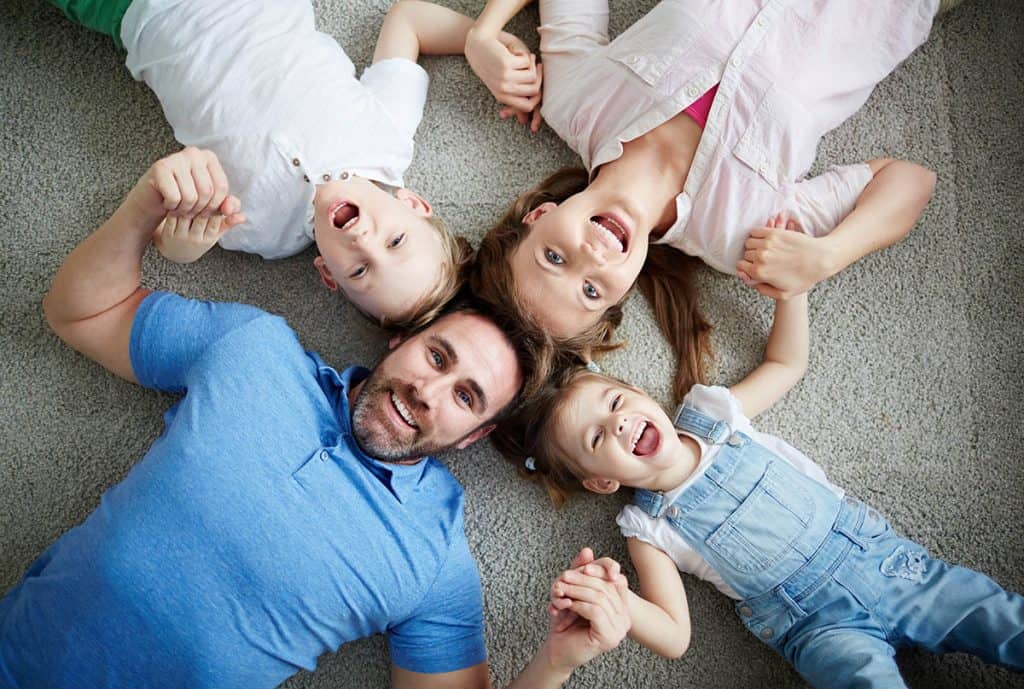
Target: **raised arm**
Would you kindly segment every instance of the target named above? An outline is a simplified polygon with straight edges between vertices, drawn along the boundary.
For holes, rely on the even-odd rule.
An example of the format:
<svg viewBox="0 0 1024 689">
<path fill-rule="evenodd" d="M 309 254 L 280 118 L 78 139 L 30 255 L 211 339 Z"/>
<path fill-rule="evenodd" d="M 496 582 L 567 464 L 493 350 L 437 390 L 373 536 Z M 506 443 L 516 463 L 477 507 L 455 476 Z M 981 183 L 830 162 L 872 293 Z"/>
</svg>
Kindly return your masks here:
<svg viewBox="0 0 1024 689">
<path fill-rule="evenodd" d="M 909 161 L 892 159 L 874 159 L 867 162 L 873 177 L 860 194 L 853 209 L 826 235 L 817 237 L 788 232 L 782 227 L 755 228 L 746 241 L 744 258 L 737 265 L 737 273 L 762 294 L 774 298 L 785 298 L 805 292 L 815 284 L 833 275 L 868 254 L 891 245 L 905 238 L 914 227 L 933 193 L 936 180 L 935 172 Z"/>
<path fill-rule="evenodd" d="M 187 217 L 212 210 L 229 215 L 222 222 L 229 227 L 243 221 L 238 200 L 227 195 L 227 187 L 214 184 L 210 170 L 212 166 L 224 176 L 213 153 L 187 148 L 180 152 L 156 162 L 140 179 L 109 220 L 82 242 L 62 264 L 43 303 L 46 318 L 53 331 L 70 346 L 125 379 L 136 382 L 129 356 L 129 340 L 136 309 L 149 290 L 141 288 L 141 260 L 157 228 L 166 217 L 176 227 L 189 225 Z"/>
<path fill-rule="evenodd" d="M 803 376 L 807 369 L 809 345 L 809 333 L 807 295 L 804 293 L 785 301 L 777 301 L 773 325 L 767 342 L 763 362 L 741 381 L 730 388 L 731 392 L 740 402 L 743 412 L 748 418 L 752 418 L 771 407 L 787 393 Z"/>
<path fill-rule="evenodd" d="M 465 55 L 470 66 L 499 102 L 508 107 L 502 110 L 502 115 L 515 114 L 521 124 L 529 124 L 534 132 L 540 127 L 539 109 L 543 72 L 536 57 L 520 39 L 513 35 L 503 31 L 504 25 L 532 0 L 489 0 L 467 36 Z"/>
<path fill-rule="evenodd" d="M 373 58 L 374 62 L 396 57 L 416 61 L 420 54 L 431 55 L 464 54 L 467 33 L 474 24 L 471 18 L 439 5 L 418 0 L 399 0 L 388 11 L 379 34 Z"/>
</svg>

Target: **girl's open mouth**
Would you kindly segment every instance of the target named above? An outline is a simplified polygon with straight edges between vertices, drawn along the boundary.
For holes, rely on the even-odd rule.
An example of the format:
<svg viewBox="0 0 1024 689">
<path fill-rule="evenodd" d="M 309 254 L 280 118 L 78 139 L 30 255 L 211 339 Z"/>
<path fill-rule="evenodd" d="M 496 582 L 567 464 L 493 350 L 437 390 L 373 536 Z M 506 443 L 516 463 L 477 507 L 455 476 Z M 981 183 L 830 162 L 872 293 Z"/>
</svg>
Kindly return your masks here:
<svg viewBox="0 0 1024 689">
<path fill-rule="evenodd" d="M 660 444 L 660 433 L 656 427 L 646 420 L 642 420 L 637 425 L 634 431 L 631 443 L 631 450 L 634 455 L 641 457 L 645 457 L 655 453 Z"/>
</svg>

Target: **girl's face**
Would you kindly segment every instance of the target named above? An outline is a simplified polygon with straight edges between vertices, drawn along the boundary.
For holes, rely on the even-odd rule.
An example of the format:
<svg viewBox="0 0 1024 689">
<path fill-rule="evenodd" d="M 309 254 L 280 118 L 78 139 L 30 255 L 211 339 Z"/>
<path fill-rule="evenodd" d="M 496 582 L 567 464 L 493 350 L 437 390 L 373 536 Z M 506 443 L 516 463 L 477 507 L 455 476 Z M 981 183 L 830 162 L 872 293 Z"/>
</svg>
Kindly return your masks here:
<svg viewBox="0 0 1024 689">
<path fill-rule="evenodd" d="M 545 329 L 557 337 L 571 337 L 579 334 L 599 321 L 606 310 L 620 301 L 633 285 L 646 259 L 649 228 L 641 226 L 628 200 L 588 189 L 559 204 L 548 202 L 531 211 L 523 220 L 531 229 L 512 254 L 510 263 L 519 298 Z"/>
<path fill-rule="evenodd" d="M 314 228 L 316 241 L 320 254 L 315 263 L 325 285 L 331 289 L 340 289 L 351 302 L 376 319 L 400 320 L 407 317 L 422 297 L 435 288 L 442 277 L 442 266 L 447 259 L 439 232 L 425 219 L 432 214 L 430 204 L 408 189 L 399 189 L 393 196 L 366 179 L 354 177 L 347 180 L 318 185 L 314 202 Z"/>
<path fill-rule="evenodd" d="M 646 395 L 615 380 L 603 377 L 587 375 L 578 380 L 570 389 L 554 420 L 554 441 L 562 451 L 572 458 L 583 475 L 582 484 L 589 490 L 600 493 L 614 492 L 621 485 L 640 488 L 658 489 L 678 485 L 690 468 L 680 461 L 680 442 L 672 424 L 660 406 Z"/>
</svg>

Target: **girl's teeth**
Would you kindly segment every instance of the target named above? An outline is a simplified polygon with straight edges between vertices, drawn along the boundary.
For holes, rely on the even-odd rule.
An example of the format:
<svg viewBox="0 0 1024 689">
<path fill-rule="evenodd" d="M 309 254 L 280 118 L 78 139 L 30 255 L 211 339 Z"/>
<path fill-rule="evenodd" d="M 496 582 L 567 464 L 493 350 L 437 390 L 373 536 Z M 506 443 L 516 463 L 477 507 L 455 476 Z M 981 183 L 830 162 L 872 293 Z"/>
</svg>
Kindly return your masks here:
<svg viewBox="0 0 1024 689">
<path fill-rule="evenodd" d="M 639 441 L 639 440 L 647 426 L 649 422 L 643 421 L 638 427 L 637 431 L 634 436 L 631 443 L 631 452 L 635 451 L 635 448 Z"/>
</svg>

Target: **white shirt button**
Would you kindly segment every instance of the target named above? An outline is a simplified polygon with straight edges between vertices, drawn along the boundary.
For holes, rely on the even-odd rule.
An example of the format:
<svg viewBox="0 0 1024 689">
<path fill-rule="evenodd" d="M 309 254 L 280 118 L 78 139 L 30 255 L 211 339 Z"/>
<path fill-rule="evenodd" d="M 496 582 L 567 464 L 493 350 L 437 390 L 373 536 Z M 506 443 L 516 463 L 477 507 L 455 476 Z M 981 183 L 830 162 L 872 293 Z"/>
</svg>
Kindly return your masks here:
<svg viewBox="0 0 1024 689">
<path fill-rule="evenodd" d="M 322 178 L 325 183 L 326 182 L 331 180 L 331 175 L 326 173 L 322 175 Z"/>
<path fill-rule="evenodd" d="M 627 62 L 634 65 L 638 63 L 639 59 L 637 55 L 632 55 L 627 58 Z"/>
<path fill-rule="evenodd" d="M 699 92 L 697 87 L 693 86 L 687 87 L 686 94 L 689 96 L 693 97 L 697 96 Z"/>
<path fill-rule="evenodd" d="M 768 23 L 768 21 L 764 16 L 760 16 L 756 21 L 757 25 L 761 27 L 765 27 Z"/>
<path fill-rule="evenodd" d="M 739 67 L 742 63 L 742 59 L 741 57 L 737 55 L 738 56 L 733 56 L 730 61 L 731 65 L 735 67 Z"/>
</svg>

